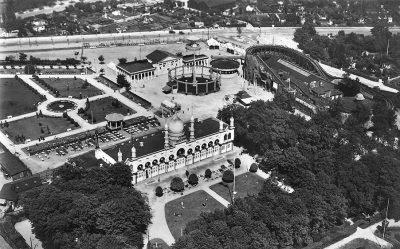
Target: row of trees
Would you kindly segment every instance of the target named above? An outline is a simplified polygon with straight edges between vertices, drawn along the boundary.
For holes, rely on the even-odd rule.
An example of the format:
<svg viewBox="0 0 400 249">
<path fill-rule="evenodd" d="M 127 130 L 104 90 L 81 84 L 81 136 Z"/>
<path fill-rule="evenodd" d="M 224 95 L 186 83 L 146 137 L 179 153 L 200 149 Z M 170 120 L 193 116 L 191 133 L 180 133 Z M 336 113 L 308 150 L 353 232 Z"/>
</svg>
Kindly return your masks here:
<svg viewBox="0 0 400 249">
<path fill-rule="evenodd" d="M 396 68 L 388 69 L 383 69 L 383 64 L 398 64 L 395 60 L 397 52 L 400 48 L 400 35 L 392 35 L 387 26 L 383 24 L 379 24 L 371 29 L 372 36 L 359 35 L 354 33 L 347 34 L 343 31 L 339 31 L 338 35 L 331 38 L 317 34 L 313 24 L 311 23 L 305 23 L 302 27 L 296 30 L 294 34 L 294 41 L 299 43 L 299 48 L 312 57 L 333 63 L 338 68 L 348 68 L 354 61 L 357 71 L 367 74 L 373 73 L 377 77 L 396 74 Z M 372 56 L 368 56 L 369 55 L 363 52 L 376 53 Z M 397 75 L 399 70 L 397 67 Z"/>
<path fill-rule="evenodd" d="M 270 181 L 266 181 L 258 195 L 239 199 L 228 209 L 207 214 L 202 214 L 200 218 L 188 224 L 183 235 L 172 248 L 297 248 L 306 246 L 318 241 L 332 228 L 343 224 L 345 217 L 358 219 L 375 212 L 385 210 L 388 198 L 390 201 L 388 218 L 400 219 L 400 186 L 397 181 L 400 177 L 400 154 L 393 147 L 393 135 L 400 136 L 398 132 L 391 123 L 386 134 L 393 131 L 392 136 L 384 137 L 387 145 L 367 136 L 364 124 L 351 114 L 344 123 L 336 104 L 328 111 L 319 112 L 309 121 L 289 113 L 273 102 L 256 101 L 252 103 L 249 108 L 233 105 L 227 106 L 219 112 L 218 117 L 227 122 L 232 115 L 235 119 L 236 145 L 244 147 L 252 154 L 265 157 L 259 166 L 265 172 L 272 172 L 271 179 L 277 179 L 293 187 L 294 192 L 290 194 L 283 191 Z"/>
<path fill-rule="evenodd" d="M 26 192 L 21 198 L 21 203 L 27 216 L 32 223 L 33 231 L 38 239 L 42 241 L 44 248 L 62 248 L 75 249 L 82 248 L 105 249 L 112 248 L 123 249 L 143 247 L 143 236 L 151 219 L 150 208 L 141 194 L 132 187 L 132 175 L 129 167 L 123 164 L 87 169 L 70 164 L 66 164 L 54 172 L 52 183 Z"/>
</svg>

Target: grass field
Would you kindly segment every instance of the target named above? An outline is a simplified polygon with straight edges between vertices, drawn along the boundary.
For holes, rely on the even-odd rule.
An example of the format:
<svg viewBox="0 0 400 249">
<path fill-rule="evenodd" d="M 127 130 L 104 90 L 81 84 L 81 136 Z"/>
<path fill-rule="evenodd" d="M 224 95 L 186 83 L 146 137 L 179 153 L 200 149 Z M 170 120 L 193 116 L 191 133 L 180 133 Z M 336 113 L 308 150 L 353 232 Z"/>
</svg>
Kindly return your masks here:
<svg viewBox="0 0 400 249">
<path fill-rule="evenodd" d="M 382 248 L 376 243 L 370 240 L 363 239 L 359 238 L 360 239 L 355 239 L 351 241 L 345 245 L 339 248 L 342 249 L 378 249 Z M 384 246 L 383 248 L 385 248 Z"/>
<path fill-rule="evenodd" d="M 224 209 L 224 206 L 217 201 L 204 191 L 200 190 L 193 193 L 174 200 L 169 202 L 165 206 L 165 214 L 167 223 L 170 230 L 175 239 L 181 238 L 181 230 L 183 231 L 187 223 L 199 217 L 202 212 L 209 212 L 213 211 L 217 209 Z M 180 204 L 183 202 L 184 209 Z M 206 206 L 201 205 L 206 202 Z"/>
<path fill-rule="evenodd" d="M 250 172 L 237 176 L 236 177 L 236 183 L 235 181 L 236 187 L 235 186 L 236 193 L 235 198 L 242 198 L 247 196 L 250 195 L 258 194 L 262 187 L 264 180 L 260 177 L 254 173 L 249 173 Z M 210 186 L 210 189 L 214 191 L 226 200 L 230 202 L 231 201 L 230 194 L 228 187 L 222 184 L 222 182 Z M 229 184 L 229 187 L 232 193 L 233 184 Z"/>
<path fill-rule="evenodd" d="M 114 113 L 119 113 L 123 115 L 133 114 L 137 112 L 133 110 L 120 102 L 118 103 L 120 103 L 118 107 L 113 106 L 113 102 L 117 100 L 111 97 L 107 97 L 105 98 L 99 99 L 92 102 L 91 101 L 89 107 L 86 112 L 86 115 L 83 116 L 84 119 L 88 119 L 89 122 L 91 122 L 91 119 L 89 115 L 93 114 L 94 122 L 94 123 L 99 122 L 105 121 L 105 117 L 107 114 Z"/>
<path fill-rule="evenodd" d="M 15 116 L 27 113 L 37 111 L 36 104 L 40 102 L 40 95 L 34 92 L 26 85 L 21 80 L 12 78 L 0 78 L 0 119 L 3 119 L 10 115 Z"/>
<path fill-rule="evenodd" d="M 37 118 L 38 117 L 34 116 L 10 122 L 8 127 L 3 129 L 9 136 L 11 140 L 15 143 L 22 143 L 15 137 L 24 135 L 23 136 L 27 139 L 35 140 L 42 136 L 45 137 L 61 133 L 66 132 L 68 128 L 74 129 L 79 128 L 70 123 L 67 119 L 63 118 L 47 117 L 46 116 Z"/>
<path fill-rule="evenodd" d="M 42 78 L 45 82 L 60 92 L 60 97 L 66 97 L 71 96 L 75 98 L 79 98 L 82 93 L 82 98 L 90 97 L 103 94 L 102 93 L 102 92 L 98 89 L 89 83 L 88 82 L 85 86 L 85 82 L 83 79 L 77 78 L 76 79 L 72 78 Z"/>
</svg>

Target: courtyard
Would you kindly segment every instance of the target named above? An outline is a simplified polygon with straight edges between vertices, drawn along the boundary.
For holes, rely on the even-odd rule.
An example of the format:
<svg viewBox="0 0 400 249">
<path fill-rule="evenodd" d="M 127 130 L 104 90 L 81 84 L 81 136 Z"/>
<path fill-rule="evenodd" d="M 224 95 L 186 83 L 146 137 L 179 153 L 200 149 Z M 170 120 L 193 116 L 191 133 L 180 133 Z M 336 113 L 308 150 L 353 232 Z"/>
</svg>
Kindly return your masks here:
<svg viewBox="0 0 400 249">
<path fill-rule="evenodd" d="M 39 102 L 43 101 L 43 97 L 35 91 L 30 88 L 29 85 L 25 84 L 21 79 L 9 78 L 0 78 L 0 119 L 4 119 L 8 116 L 16 116 L 36 111 L 36 107 Z"/>
<path fill-rule="evenodd" d="M 168 226 L 174 238 L 177 239 L 182 235 L 184 229 L 189 222 L 198 218 L 202 212 L 209 212 L 213 211 L 217 209 L 224 209 L 224 206 L 204 191 L 200 190 L 193 193 L 179 198 L 169 202 L 165 206 L 165 215 Z"/>
<path fill-rule="evenodd" d="M 58 134 L 65 132 L 69 129 L 76 129 L 80 127 L 77 127 L 65 118 L 51 117 L 45 116 L 41 117 L 33 116 L 14 121 L 9 123 L 9 126 L 3 128 L 3 132 L 5 132 L 13 142 L 17 144 L 22 143 L 26 140 L 35 140 L 41 137 L 46 137 Z"/>
<path fill-rule="evenodd" d="M 62 78 L 56 77 L 58 78 L 50 77 L 46 78 L 42 77 L 41 79 L 43 80 L 45 84 L 41 84 L 42 87 L 49 88 L 45 85 L 51 86 L 54 89 L 58 91 L 60 95 L 57 97 L 67 97 L 71 96 L 74 98 L 84 98 L 96 96 L 103 93 L 98 89 L 82 79 L 77 77 L 73 78 Z"/>
<path fill-rule="evenodd" d="M 92 123 L 92 116 L 93 118 L 93 123 L 98 123 L 104 121 L 105 121 L 105 117 L 107 114 L 114 113 L 119 113 L 125 116 L 134 114 L 137 112 L 123 104 L 119 101 L 118 100 L 111 97 L 105 97 L 107 98 L 103 98 L 92 101 L 89 102 L 89 106 L 86 111 L 82 114 L 83 118 L 87 120 L 90 123 Z"/>
</svg>

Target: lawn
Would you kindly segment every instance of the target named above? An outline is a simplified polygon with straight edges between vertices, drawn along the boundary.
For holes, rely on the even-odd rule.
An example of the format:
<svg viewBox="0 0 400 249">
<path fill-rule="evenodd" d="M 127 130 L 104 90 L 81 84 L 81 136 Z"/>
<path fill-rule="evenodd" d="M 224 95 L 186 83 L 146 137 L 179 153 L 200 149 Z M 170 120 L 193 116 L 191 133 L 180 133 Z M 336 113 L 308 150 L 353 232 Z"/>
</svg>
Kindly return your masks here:
<svg viewBox="0 0 400 249">
<path fill-rule="evenodd" d="M 224 209 L 224 206 L 217 201 L 204 191 L 200 190 L 193 193 L 174 200 L 169 202 L 165 206 L 165 214 L 167 223 L 170 230 L 175 239 L 181 238 L 181 229 L 183 231 L 187 223 L 199 217 L 202 212 L 209 212 L 213 211 L 217 209 Z M 206 202 L 206 206 L 201 205 Z M 183 203 L 183 209 L 181 203 Z"/>
<path fill-rule="evenodd" d="M 82 94 L 82 98 L 90 97 L 103 94 L 102 93 L 102 91 L 101 91 L 89 83 L 85 83 L 85 80 L 78 78 L 42 78 L 46 84 L 51 85 L 54 89 L 58 90 L 60 94 L 59 97 L 66 97 L 71 96 L 75 98 L 80 98 Z"/>
<path fill-rule="evenodd" d="M 0 119 L 3 119 L 10 115 L 15 116 L 27 113 L 37 111 L 36 105 L 41 101 L 41 95 L 34 91 L 30 89 L 28 85 L 23 82 L 22 80 L 13 78 L 0 78 Z"/>
<path fill-rule="evenodd" d="M 83 115 L 83 118 L 88 120 L 91 124 L 91 120 L 90 115 L 94 114 L 93 115 L 93 119 L 94 123 L 105 121 L 105 117 L 107 114 L 114 113 L 119 113 L 125 116 L 129 114 L 130 115 L 135 113 L 137 112 L 128 107 L 117 100 L 111 97 L 108 97 L 100 99 L 90 102 L 89 107 Z M 118 102 L 117 106 L 116 102 Z"/>
<path fill-rule="evenodd" d="M 10 122 L 8 127 L 3 129 L 9 136 L 10 139 L 15 143 L 19 143 L 23 142 L 17 136 L 23 136 L 27 139 L 35 140 L 41 137 L 46 137 L 57 134 L 65 132 L 70 128 L 73 129 L 80 128 L 76 127 L 65 118 L 47 117 L 48 116 L 38 117 L 34 116 Z"/>
<path fill-rule="evenodd" d="M 264 180 L 260 177 L 254 173 L 247 172 L 247 173 L 237 176 L 236 175 L 235 187 L 236 193 L 235 198 L 242 198 L 251 195 L 258 194 L 262 187 Z M 224 185 L 221 182 L 210 186 L 210 189 L 214 191 L 226 200 L 230 202 L 231 201 L 230 194 L 228 187 Z M 233 184 L 229 184 L 230 189 L 232 193 Z"/>
<path fill-rule="evenodd" d="M 342 249 L 381 249 L 380 245 L 370 240 L 368 240 L 359 238 L 353 240 L 341 247 L 339 248 Z M 387 247 L 383 247 L 381 248 L 385 248 Z"/>
</svg>

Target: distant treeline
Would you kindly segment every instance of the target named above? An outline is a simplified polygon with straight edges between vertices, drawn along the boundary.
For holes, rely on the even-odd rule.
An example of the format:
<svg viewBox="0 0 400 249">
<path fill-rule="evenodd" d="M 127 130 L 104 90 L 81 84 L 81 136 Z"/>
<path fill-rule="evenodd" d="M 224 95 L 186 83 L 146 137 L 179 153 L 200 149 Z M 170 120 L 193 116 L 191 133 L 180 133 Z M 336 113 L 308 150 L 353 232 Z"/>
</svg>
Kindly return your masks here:
<svg viewBox="0 0 400 249">
<path fill-rule="evenodd" d="M 14 56 L 6 56 L 5 60 L 0 60 L 0 65 L 26 65 L 30 64 L 39 65 L 74 65 L 72 66 L 78 65 L 82 62 L 81 61 L 74 58 L 58 59 L 54 60 L 46 59 L 42 59 L 31 56 L 29 60 L 16 60 Z"/>
</svg>

